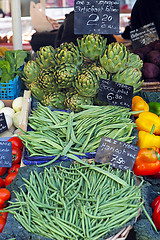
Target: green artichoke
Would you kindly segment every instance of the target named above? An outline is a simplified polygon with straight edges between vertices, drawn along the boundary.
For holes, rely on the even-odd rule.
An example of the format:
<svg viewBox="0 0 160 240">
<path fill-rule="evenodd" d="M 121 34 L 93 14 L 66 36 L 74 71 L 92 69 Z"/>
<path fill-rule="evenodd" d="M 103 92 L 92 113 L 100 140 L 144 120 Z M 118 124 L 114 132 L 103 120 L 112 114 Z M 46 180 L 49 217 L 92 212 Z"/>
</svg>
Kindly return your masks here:
<svg viewBox="0 0 160 240">
<path fill-rule="evenodd" d="M 81 95 L 85 97 L 93 97 L 97 94 L 99 87 L 99 78 L 92 70 L 88 69 L 83 69 L 82 71 L 78 71 L 77 78 L 76 76 L 74 86 L 77 92 Z"/>
<path fill-rule="evenodd" d="M 63 65 L 58 65 L 55 69 L 54 74 L 54 78 L 59 88 L 64 88 L 64 89 L 72 87 L 72 85 L 74 81 L 75 77 L 77 74 L 77 69 L 75 65 L 71 64 L 61 64 Z"/>
<path fill-rule="evenodd" d="M 44 91 L 44 89 L 40 88 L 40 86 L 35 83 L 37 82 L 31 82 L 33 83 L 29 84 L 29 88 L 33 97 L 34 97 L 40 102 L 41 102 L 45 94 Z"/>
<path fill-rule="evenodd" d="M 99 58 L 101 66 L 105 68 L 108 72 L 113 73 L 115 73 L 119 71 L 123 71 L 127 66 L 127 64 L 129 60 L 129 53 L 124 45 L 121 43 L 115 42 L 117 43 L 113 43 L 109 44 L 103 55 Z"/>
<path fill-rule="evenodd" d="M 93 105 L 93 99 L 91 98 L 84 97 L 78 94 L 73 95 L 71 98 L 66 98 L 65 103 L 65 104 L 67 108 L 73 110 L 71 111 L 78 112 L 82 110 L 83 109 L 79 106 L 84 105 Z"/>
<path fill-rule="evenodd" d="M 98 60 L 100 55 L 103 55 L 104 52 L 106 47 L 107 42 L 107 38 L 103 38 L 101 35 L 95 34 L 91 33 L 93 34 L 87 35 L 83 35 L 85 36 L 81 39 L 77 39 L 77 41 L 80 52 L 82 52 L 83 56 L 86 58 L 90 59 L 91 61 Z"/>
<path fill-rule="evenodd" d="M 28 84 L 34 82 L 37 77 L 39 73 L 40 69 L 38 65 L 34 60 L 29 60 L 31 61 L 28 61 L 26 65 L 24 67 L 22 75 L 22 80 L 28 83 Z"/>
<path fill-rule="evenodd" d="M 134 93 L 135 93 L 141 90 L 140 88 L 141 84 L 142 86 L 143 80 L 141 80 L 142 76 L 142 72 L 137 68 L 131 67 L 129 67 L 127 68 L 121 72 L 120 71 L 118 72 L 114 75 L 112 75 L 112 81 L 117 82 L 128 85 L 133 86 Z"/>
<path fill-rule="evenodd" d="M 129 53 L 129 60 L 127 66 L 128 67 L 133 67 L 137 68 L 141 70 L 143 66 L 143 62 L 140 58 L 139 55 L 133 53 Z"/>
<path fill-rule="evenodd" d="M 41 66 L 39 67 L 46 68 L 51 67 L 52 65 L 52 67 L 56 65 L 54 55 L 55 57 L 55 54 L 56 50 L 51 46 L 45 46 L 43 47 L 42 47 L 38 50 L 40 51 L 35 52 L 37 53 L 37 57 L 36 59 L 37 63 Z"/>
<path fill-rule="evenodd" d="M 38 85 L 46 91 L 49 92 L 57 91 L 58 87 L 58 86 L 54 80 L 54 69 L 51 67 L 47 69 L 42 68 L 44 69 L 41 69 L 36 80 L 37 85 Z"/>
<path fill-rule="evenodd" d="M 66 97 L 64 93 L 62 92 L 54 92 L 56 93 L 51 93 L 44 96 L 42 101 L 40 102 L 45 106 L 47 106 L 52 108 L 55 109 L 55 108 L 58 109 L 62 110 L 65 109 L 65 99 Z"/>
<path fill-rule="evenodd" d="M 58 65 L 65 63 L 70 64 L 75 64 L 73 65 L 78 66 L 82 64 L 83 62 L 83 57 L 77 46 L 72 43 L 73 42 L 67 43 L 68 42 L 61 44 L 56 50 L 55 56 L 55 60 Z"/>
</svg>

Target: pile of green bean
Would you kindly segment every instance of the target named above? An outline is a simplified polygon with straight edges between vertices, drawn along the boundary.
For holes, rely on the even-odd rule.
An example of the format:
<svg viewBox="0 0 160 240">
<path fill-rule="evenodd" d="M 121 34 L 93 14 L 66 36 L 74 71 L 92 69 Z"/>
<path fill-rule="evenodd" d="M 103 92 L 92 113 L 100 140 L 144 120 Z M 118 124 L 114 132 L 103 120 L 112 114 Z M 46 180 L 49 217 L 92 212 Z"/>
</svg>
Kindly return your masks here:
<svg viewBox="0 0 160 240">
<path fill-rule="evenodd" d="M 85 239 L 92 240 L 97 240 L 111 232 L 115 229 L 122 227 L 132 219 L 138 215 L 139 209 L 142 205 L 141 198 L 141 183 L 138 187 L 135 183 L 136 180 L 129 170 L 126 172 L 113 168 L 106 164 L 101 165 L 77 164 L 72 163 L 68 169 L 60 165 L 48 168 L 45 167 L 39 174 L 35 171 L 31 172 L 29 180 L 23 179 L 26 191 L 19 187 L 19 193 L 15 191 L 16 201 L 10 201 L 10 205 L 4 210 L 12 213 L 25 229 L 29 232 L 47 237 L 54 240 L 81 240 Z M 117 182 L 119 178 L 122 183 Z"/>
<path fill-rule="evenodd" d="M 69 153 L 73 154 L 84 155 L 83 153 L 92 152 L 96 151 L 100 143 L 102 137 L 104 136 L 122 141 L 124 142 L 131 143 L 134 138 L 131 134 L 133 129 L 135 126 L 131 119 L 131 113 L 129 109 L 117 106 L 85 106 L 85 110 L 78 113 L 71 112 L 71 113 L 60 111 L 51 111 L 48 107 L 44 107 L 43 105 L 39 104 L 37 109 L 32 111 L 31 115 L 29 117 L 29 126 L 35 131 L 29 131 L 25 132 L 20 137 L 28 150 L 31 156 L 55 156 L 59 155 L 63 156 Z"/>
</svg>

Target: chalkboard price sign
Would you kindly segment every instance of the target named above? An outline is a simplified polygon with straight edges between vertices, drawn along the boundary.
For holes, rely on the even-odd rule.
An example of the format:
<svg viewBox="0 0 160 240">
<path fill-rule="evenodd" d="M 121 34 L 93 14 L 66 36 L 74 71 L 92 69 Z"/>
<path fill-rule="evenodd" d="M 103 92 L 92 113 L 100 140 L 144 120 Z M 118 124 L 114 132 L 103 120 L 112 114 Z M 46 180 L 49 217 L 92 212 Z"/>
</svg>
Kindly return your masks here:
<svg viewBox="0 0 160 240">
<path fill-rule="evenodd" d="M 9 169 L 12 165 L 12 143 L 7 141 L 0 141 L 0 167 L 9 167 Z"/>
<path fill-rule="evenodd" d="M 102 79 L 100 80 L 99 95 L 99 100 L 106 102 L 111 105 L 115 105 L 123 107 L 131 108 L 132 104 L 133 92 L 133 86 L 128 86 L 130 85 L 123 84 L 116 82 L 115 82 L 108 80 Z"/>
<path fill-rule="evenodd" d="M 139 147 L 135 145 L 130 144 L 113 139 L 105 137 L 102 137 L 101 141 L 99 146 L 95 157 L 95 161 L 99 163 L 109 163 L 109 161 L 114 168 L 118 168 L 122 170 L 127 170 L 132 169 L 138 153 L 139 149 Z"/>
<path fill-rule="evenodd" d="M 159 40 L 158 34 L 154 24 L 153 22 L 151 23 L 150 23 L 138 29 L 132 30 L 130 33 L 131 40 L 132 42 L 132 46 L 134 49 L 142 47 L 149 44 L 154 41 Z"/>
<path fill-rule="evenodd" d="M 2 133 L 6 131 L 7 129 L 8 131 L 8 128 L 4 114 L 5 113 L 0 113 L 0 133 Z"/>
<path fill-rule="evenodd" d="M 112 0 L 108 1 L 96 0 L 75 0 L 74 5 L 74 33 L 77 34 L 92 34 L 90 33 L 99 34 L 119 34 L 119 20 L 120 4 L 120 0 Z"/>
</svg>

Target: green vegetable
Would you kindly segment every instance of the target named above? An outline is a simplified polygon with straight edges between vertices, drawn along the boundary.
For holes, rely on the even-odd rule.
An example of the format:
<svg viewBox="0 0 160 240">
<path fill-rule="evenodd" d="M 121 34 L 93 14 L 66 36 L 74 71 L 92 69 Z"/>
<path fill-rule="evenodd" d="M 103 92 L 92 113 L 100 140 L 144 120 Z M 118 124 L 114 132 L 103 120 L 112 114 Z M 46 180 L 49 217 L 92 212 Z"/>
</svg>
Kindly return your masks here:
<svg viewBox="0 0 160 240">
<path fill-rule="evenodd" d="M 148 103 L 149 107 L 149 111 L 158 115 L 159 117 L 160 113 L 160 102 L 152 102 Z"/>
<path fill-rule="evenodd" d="M 57 240 L 62 239 L 62 240 L 77 239 L 81 240 L 86 239 L 98 240 L 105 235 L 105 239 L 109 237 L 108 233 L 113 234 L 129 224 L 133 224 L 142 204 L 141 199 L 141 188 L 143 181 L 138 187 L 136 184 L 136 177 L 129 171 L 125 172 L 117 169 L 114 169 L 107 164 L 95 165 L 96 163 L 85 165 L 71 163 L 69 167 L 67 168 L 60 165 L 42 169 L 39 174 L 35 171 L 32 171 L 28 179 L 22 177 L 23 181 L 23 189 L 20 185 L 18 192 L 15 192 L 15 197 L 16 201 L 10 201 L 10 205 L 3 210 L 13 214 L 17 221 L 29 232 Z M 126 182 L 125 186 L 120 184 L 112 178 L 110 176 L 118 177 L 121 181 Z M 99 168 L 102 172 L 108 172 L 108 174 L 104 175 L 94 169 L 95 167 Z"/>
</svg>

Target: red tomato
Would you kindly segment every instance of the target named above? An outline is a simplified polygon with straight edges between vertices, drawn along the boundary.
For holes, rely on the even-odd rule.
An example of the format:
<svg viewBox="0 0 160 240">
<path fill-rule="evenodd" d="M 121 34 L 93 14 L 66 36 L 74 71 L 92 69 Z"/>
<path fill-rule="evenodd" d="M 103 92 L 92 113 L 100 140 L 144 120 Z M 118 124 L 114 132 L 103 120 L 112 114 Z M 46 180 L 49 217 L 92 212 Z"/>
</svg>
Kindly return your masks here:
<svg viewBox="0 0 160 240">
<path fill-rule="evenodd" d="M 12 181 L 13 181 L 17 174 L 16 172 L 11 172 L 13 173 L 8 174 L 6 178 L 5 179 L 5 187 L 9 185 L 9 183 L 10 185 Z"/>
<path fill-rule="evenodd" d="M 1 188 L 0 191 L 0 199 L 4 200 L 5 201 L 9 199 L 11 194 L 10 195 L 10 191 L 9 190 L 5 188 Z"/>
<path fill-rule="evenodd" d="M 1 215 L 0 218 L 0 232 L 1 234 L 6 223 L 6 221 Z"/>
<path fill-rule="evenodd" d="M 6 221 L 8 214 L 8 212 L 2 212 L 0 211 L 0 217 L 4 218 Z M 5 208 L 0 208 L 0 210 L 2 210 Z"/>
<path fill-rule="evenodd" d="M 4 187 L 4 181 L 0 176 L 0 188 Z"/>
<path fill-rule="evenodd" d="M 17 173 L 20 167 L 20 164 L 13 164 L 12 167 L 9 168 L 8 173 L 15 172 Z"/>
<path fill-rule="evenodd" d="M 12 142 L 12 147 L 16 147 L 20 149 L 24 148 L 23 147 L 23 143 L 21 139 L 18 137 L 16 136 L 11 138 L 7 141 Z"/>
<path fill-rule="evenodd" d="M 153 212 L 152 218 L 155 225 L 158 231 L 159 229 L 160 231 L 160 201 L 155 207 L 154 211 Z"/>
<path fill-rule="evenodd" d="M 160 201 L 160 195 L 156 198 L 155 198 L 151 205 L 152 209 L 154 210 L 156 206 Z"/>
<path fill-rule="evenodd" d="M 2 176 L 6 173 L 7 169 L 6 167 L 0 167 L 0 176 Z"/>
<path fill-rule="evenodd" d="M 7 205 L 5 205 L 5 200 L 0 198 L 0 208 L 2 208 Z"/>
<path fill-rule="evenodd" d="M 15 147 L 12 147 L 12 162 L 13 164 L 20 163 L 22 156 L 22 152 L 19 148 Z"/>
</svg>

